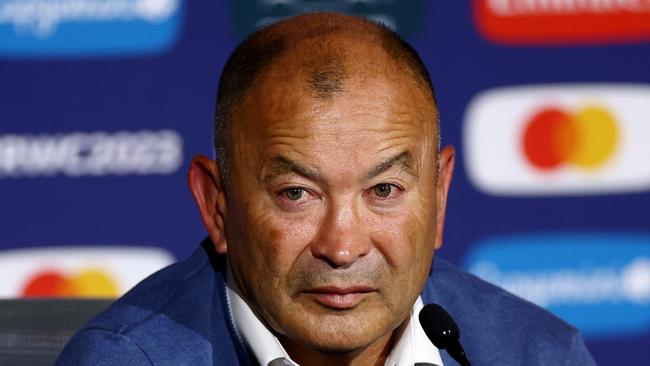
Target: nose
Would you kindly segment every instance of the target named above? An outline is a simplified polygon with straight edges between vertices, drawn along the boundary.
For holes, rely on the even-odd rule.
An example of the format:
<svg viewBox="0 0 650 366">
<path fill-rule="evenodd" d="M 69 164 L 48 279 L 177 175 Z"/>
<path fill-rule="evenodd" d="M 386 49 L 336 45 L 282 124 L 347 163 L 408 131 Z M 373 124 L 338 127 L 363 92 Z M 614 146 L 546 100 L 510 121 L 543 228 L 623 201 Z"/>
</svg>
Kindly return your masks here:
<svg viewBox="0 0 650 366">
<path fill-rule="evenodd" d="M 371 246 L 371 239 L 364 233 L 367 233 L 366 226 L 359 214 L 351 205 L 344 206 L 340 205 L 330 208 L 320 224 L 319 233 L 312 244 L 311 249 L 312 255 L 317 258 L 325 261 L 334 268 L 343 268 L 348 267 L 369 253 Z"/>
</svg>

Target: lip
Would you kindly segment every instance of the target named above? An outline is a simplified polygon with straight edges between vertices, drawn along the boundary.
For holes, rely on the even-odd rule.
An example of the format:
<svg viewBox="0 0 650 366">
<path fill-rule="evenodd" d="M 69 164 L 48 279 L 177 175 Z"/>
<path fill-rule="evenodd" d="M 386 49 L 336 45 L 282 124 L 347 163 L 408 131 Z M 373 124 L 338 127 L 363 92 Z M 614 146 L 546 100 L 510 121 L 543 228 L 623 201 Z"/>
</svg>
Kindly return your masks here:
<svg viewBox="0 0 650 366">
<path fill-rule="evenodd" d="M 368 286 L 358 285 L 353 286 L 340 287 L 336 286 L 324 286 L 311 289 L 304 291 L 317 302 L 322 305 L 329 308 L 340 310 L 350 309 L 358 305 L 367 296 L 376 291 L 376 289 Z"/>
</svg>

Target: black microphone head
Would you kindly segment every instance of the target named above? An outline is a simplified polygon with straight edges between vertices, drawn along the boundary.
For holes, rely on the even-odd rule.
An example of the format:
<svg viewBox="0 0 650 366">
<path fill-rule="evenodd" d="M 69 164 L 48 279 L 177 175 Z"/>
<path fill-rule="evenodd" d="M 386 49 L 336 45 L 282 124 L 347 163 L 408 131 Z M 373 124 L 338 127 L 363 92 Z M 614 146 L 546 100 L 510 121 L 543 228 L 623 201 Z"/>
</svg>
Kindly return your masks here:
<svg viewBox="0 0 650 366">
<path fill-rule="evenodd" d="M 447 349 L 449 345 L 455 344 L 458 340 L 460 335 L 459 328 L 455 322 L 442 306 L 435 304 L 428 304 L 419 312 L 419 319 L 423 329 L 428 337 L 435 346 L 440 349 Z"/>
</svg>

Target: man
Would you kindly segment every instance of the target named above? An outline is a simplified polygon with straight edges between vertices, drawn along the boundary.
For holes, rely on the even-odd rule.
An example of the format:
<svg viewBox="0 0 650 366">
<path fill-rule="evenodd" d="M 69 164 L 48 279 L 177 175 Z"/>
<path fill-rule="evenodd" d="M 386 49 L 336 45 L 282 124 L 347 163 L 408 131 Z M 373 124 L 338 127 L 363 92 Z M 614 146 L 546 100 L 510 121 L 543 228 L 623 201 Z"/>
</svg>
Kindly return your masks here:
<svg viewBox="0 0 650 366">
<path fill-rule="evenodd" d="M 149 277 L 74 337 L 60 358 L 58 364 L 199 365 L 221 364 L 302 365 L 455 365 L 447 353 L 436 349 L 426 337 L 416 317 L 424 302 L 444 305 L 462 330 L 461 340 L 473 365 L 586 365 L 594 364 L 577 331 L 540 309 L 459 270 L 441 260 L 433 261 L 433 252 L 441 246 L 446 202 L 454 164 L 454 148 L 439 149 L 438 111 L 429 77 L 416 52 L 390 31 L 371 22 L 337 14 L 311 14 L 288 19 L 253 34 L 235 50 L 224 69 L 219 86 L 215 135 L 218 163 L 200 155 L 192 160 L 188 180 L 210 238 L 191 258 Z"/>
</svg>

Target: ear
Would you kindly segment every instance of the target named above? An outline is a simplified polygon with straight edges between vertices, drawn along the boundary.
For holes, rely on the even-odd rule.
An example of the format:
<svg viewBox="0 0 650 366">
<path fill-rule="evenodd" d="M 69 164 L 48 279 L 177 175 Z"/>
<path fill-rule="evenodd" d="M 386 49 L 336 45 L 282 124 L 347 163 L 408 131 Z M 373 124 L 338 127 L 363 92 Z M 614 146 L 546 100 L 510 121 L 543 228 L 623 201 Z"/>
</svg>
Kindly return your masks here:
<svg viewBox="0 0 650 366">
<path fill-rule="evenodd" d="M 194 156 L 191 161 L 188 176 L 189 187 L 194 198 L 198 206 L 202 220 L 215 247 L 216 253 L 225 254 L 227 251 L 227 244 L 225 234 L 225 220 L 227 213 L 226 197 L 218 164 L 214 161 L 204 156 Z"/>
<path fill-rule="evenodd" d="M 438 173 L 437 188 L 437 222 L 435 242 L 435 250 L 440 249 L 442 245 L 442 238 L 445 220 L 446 207 L 448 194 L 454 168 L 455 160 L 455 149 L 451 146 L 446 146 L 440 153 L 439 157 L 440 161 L 440 169 Z"/>
</svg>

